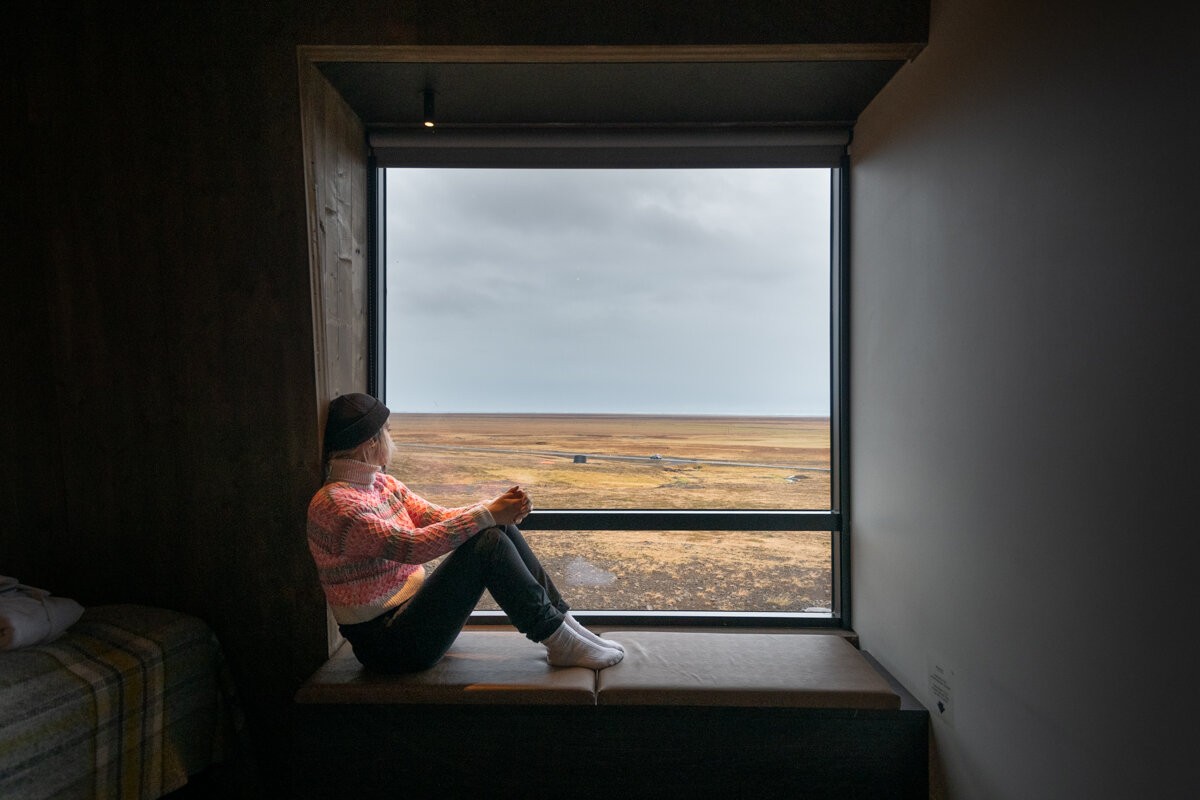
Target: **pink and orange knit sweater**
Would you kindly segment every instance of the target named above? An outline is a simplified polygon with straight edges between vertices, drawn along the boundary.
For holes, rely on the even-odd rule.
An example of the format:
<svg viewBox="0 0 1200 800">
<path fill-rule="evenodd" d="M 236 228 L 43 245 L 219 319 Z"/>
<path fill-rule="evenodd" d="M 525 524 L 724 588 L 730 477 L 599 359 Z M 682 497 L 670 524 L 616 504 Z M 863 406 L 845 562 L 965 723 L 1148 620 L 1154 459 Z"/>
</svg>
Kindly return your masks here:
<svg viewBox="0 0 1200 800">
<path fill-rule="evenodd" d="M 448 510 L 422 499 L 389 474 L 378 471 L 376 467 L 352 460 L 331 460 L 329 480 L 314 496 L 308 508 L 307 538 L 325 595 L 336 620 L 343 625 L 365 622 L 409 599 L 419 588 L 425 576 L 422 564 L 449 552 L 480 531 L 495 524 L 491 514 L 483 504 Z"/>
</svg>

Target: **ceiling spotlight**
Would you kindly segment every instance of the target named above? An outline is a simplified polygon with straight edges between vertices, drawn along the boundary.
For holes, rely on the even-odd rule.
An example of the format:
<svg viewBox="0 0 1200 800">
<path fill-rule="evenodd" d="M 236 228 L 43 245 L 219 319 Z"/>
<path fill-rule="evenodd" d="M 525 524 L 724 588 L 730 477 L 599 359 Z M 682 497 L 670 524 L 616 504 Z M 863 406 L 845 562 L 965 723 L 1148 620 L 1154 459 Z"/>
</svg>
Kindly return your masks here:
<svg viewBox="0 0 1200 800">
<path fill-rule="evenodd" d="M 435 123 L 434 112 L 434 92 L 432 88 L 426 87 L 423 91 L 423 124 L 427 127 L 434 127 Z"/>
</svg>

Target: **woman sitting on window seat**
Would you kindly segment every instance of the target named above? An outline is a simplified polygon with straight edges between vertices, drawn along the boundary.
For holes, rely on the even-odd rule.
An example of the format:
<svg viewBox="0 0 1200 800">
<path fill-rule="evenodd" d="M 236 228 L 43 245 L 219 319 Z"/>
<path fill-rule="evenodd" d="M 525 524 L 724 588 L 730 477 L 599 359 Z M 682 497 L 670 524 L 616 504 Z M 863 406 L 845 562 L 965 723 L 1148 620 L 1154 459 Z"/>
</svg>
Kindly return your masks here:
<svg viewBox="0 0 1200 800">
<path fill-rule="evenodd" d="M 386 406 L 369 395 L 354 393 L 335 398 L 331 403 L 324 438 L 327 478 L 308 506 L 307 537 L 325 595 L 342 634 L 351 644 L 356 658 L 368 669 L 388 673 L 418 671 L 431 667 L 447 652 L 486 589 L 520 632 L 546 647 L 549 664 L 602 669 L 619 662 L 625 653 L 619 644 L 592 634 L 569 613 L 569 608 L 516 526 L 531 511 L 530 497 L 517 485 L 488 502 L 455 509 L 442 508 L 419 497 L 385 471 L 393 451 Z M 451 553 L 428 578 L 422 564 Z"/>
</svg>

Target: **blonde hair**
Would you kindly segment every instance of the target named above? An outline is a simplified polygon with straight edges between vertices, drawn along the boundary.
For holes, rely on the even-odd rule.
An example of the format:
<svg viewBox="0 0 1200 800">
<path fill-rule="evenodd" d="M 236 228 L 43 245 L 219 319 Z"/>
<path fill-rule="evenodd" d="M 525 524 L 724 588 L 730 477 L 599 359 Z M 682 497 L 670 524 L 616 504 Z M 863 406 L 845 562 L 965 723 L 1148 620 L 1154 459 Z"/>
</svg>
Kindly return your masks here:
<svg viewBox="0 0 1200 800">
<path fill-rule="evenodd" d="M 327 463 L 335 459 L 347 459 L 380 466 L 386 470 L 394 454 L 394 444 L 386 425 L 378 430 L 372 437 L 353 448 L 332 452 L 327 455 Z"/>
</svg>

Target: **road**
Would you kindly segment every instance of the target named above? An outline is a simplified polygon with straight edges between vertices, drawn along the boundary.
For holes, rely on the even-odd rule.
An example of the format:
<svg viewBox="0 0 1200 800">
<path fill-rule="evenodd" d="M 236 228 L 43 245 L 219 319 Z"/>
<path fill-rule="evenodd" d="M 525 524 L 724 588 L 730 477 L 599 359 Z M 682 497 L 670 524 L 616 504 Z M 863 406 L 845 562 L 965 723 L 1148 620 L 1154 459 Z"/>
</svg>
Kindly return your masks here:
<svg viewBox="0 0 1200 800">
<path fill-rule="evenodd" d="M 497 448 L 394 442 L 395 446 L 417 449 L 425 449 L 548 456 L 572 459 L 579 454 L 590 460 L 650 461 L 659 463 L 716 465 L 766 468 L 796 471 L 807 471 L 830 472 L 830 467 L 784 465 L 735 461 L 687 458 L 651 455 L 621 455 L 544 450 Z"/>
</svg>

